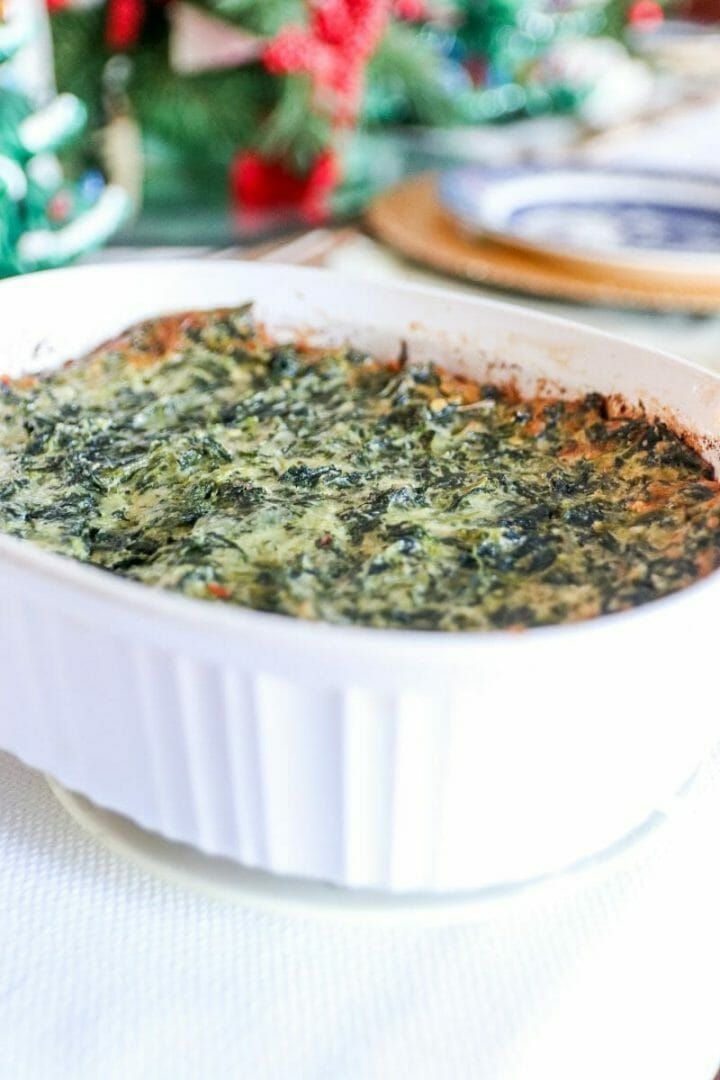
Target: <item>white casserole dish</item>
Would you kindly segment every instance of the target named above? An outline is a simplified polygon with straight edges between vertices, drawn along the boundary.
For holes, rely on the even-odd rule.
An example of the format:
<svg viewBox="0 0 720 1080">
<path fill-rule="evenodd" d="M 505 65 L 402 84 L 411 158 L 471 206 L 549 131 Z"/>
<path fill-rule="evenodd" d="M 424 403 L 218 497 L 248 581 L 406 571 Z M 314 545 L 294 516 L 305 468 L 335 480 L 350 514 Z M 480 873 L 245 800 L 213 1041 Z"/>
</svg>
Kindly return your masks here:
<svg viewBox="0 0 720 1080">
<path fill-rule="evenodd" d="M 718 575 L 674 596 L 622 614 L 579 624 L 515 633 L 449 634 L 334 627 L 194 600 L 134 583 L 0 536 L 0 745 L 90 799 L 164 835 L 267 871 L 350 886 L 409 892 L 453 892 L 526 879 L 564 867 L 611 844 L 664 805 L 695 769 L 717 732 L 714 630 L 720 598 Z M 343 339 L 392 358 L 405 338 L 412 358 L 435 357 L 450 368 L 480 377 L 512 375 L 528 392 L 548 378 L 572 394 L 589 390 L 620 394 L 694 433 L 717 468 L 720 425 L 720 378 L 678 359 L 519 308 L 434 290 L 352 282 L 329 273 L 271 265 L 186 261 L 56 271 L 0 283 L 0 371 L 13 375 L 75 357 L 136 320 L 170 311 L 256 301 L 258 315 L 277 333 L 309 330 L 318 342 Z"/>
</svg>

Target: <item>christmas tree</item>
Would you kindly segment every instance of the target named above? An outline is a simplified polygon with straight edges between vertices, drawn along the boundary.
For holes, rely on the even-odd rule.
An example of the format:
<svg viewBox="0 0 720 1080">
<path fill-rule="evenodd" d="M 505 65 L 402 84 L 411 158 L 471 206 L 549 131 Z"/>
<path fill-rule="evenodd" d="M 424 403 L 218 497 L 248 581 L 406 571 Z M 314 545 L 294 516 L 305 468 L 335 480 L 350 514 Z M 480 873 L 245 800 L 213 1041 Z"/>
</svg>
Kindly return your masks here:
<svg viewBox="0 0 720 1080">
<path fill-rule="evenodd" d="M 354 132 L 400 124 L 441 125 L 478 124 L 553 111 L 580 110 L 593 85 L 562 45 L 621 31 L 627 5 L 621 0 L 195 0 L 50 0 L 59 83 L 87 103 L 92 130 L 105 129 L 105 151 L 116 162 L 140 156 L 146 193 L 162 202 L 179 184 L 185 206 L 192 188 L 205 203 L 227 189 L 241 212 L 292 208 L 311 221 L 354 206 L 372 190 L 374 162 L 355 152 Z M 86 142 L 87 162 L 95 150 Z"/>
<path fill-rule="evenodd" d="M 128 211 L 127 198 L 121 190 L 105 188 L 101 177 L 97 173 L 80 186 L 66 183 L 57 153 L 81 132 L 85 122 L 85 107 L 78 99 L 68 94 L 58 95 L 39 105 L 26 85 L 28 79 L 23 77 L 24 60 L 41 28 L 30 6 L 8 8 L 0 1 L 0 276 L 62 265 L 100 244 L 118 227 Z"/>
</svg>

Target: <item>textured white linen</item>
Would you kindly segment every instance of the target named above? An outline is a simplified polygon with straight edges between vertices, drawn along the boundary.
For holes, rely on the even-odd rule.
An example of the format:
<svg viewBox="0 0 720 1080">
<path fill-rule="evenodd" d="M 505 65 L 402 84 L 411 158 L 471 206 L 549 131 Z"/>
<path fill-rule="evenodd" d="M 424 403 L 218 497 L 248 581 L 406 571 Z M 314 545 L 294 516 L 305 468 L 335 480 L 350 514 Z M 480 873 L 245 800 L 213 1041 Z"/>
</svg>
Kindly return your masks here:
<svg viewBox="0 0 720 1080">
<path fill-rule="evenodd" d="M 41 778 L 7 755 L 0 757 L 0 1076 L 14 1079 L 244 1077 L 260 1080 L 371 1080 L 400 1077 L 502 1080 L 710 1080 L 720 1059 L 720 962 L 718 836 L 720 821 L 720 753 L 694 789 L 689 806 L 658 838 L 598 880 L 578 884 L 560 896 L 538 893 L 535 900 L 475 925 L 431 929 L 346 925 L 333 920 L 264 914 L 200 896 L 161 881 L 102 847 L 66 815 Z"/>
</svg>

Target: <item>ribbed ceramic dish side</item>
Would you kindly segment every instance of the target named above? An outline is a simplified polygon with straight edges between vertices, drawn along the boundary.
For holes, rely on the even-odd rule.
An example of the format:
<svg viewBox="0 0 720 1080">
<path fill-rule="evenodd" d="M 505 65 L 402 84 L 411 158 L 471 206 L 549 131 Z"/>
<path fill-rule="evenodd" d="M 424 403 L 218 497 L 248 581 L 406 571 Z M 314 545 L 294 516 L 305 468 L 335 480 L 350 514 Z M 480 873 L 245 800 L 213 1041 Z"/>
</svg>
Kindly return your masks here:
<svg viewBox="0 0 720 1080">
<path fill-rule="evenodd" d="M 185 648 L 166 643 L 151 618 L 140 617 L 135 631 L 115 628 L 112 608 L 102 620 L 68 592 L 32 595 L 14 575 L 0 571 L 4 607 L 0 627 L 0 678 L 3 688 L 2 743 L 23 759 L 52 773 L 64 784 L 166 836 L 265 870 L 351 886 L 415 892 L 451 891 L 514 880 L 566 865 L 590 850 L 602 849 L 671 795 L 699 760 L 700 727 L 692 739 L 671 727 L 657 728 L 652 707 L 641 724 L 626 725 L 621 714 L 609 715 L 601 738 L 595 731 L 604 708 L 588 706 L 589 731 L 561 714 L 541 724 L 531 706 L 536 694 L 545 698 L 553 685 L 542 650 L 525 672 L 527 687 L 515 686 L 501 662 L 475 676 L 470 666 L 460 680 L 452 670 L 433 690 L 399 672 L 396 685 L 378 685 L 365 661 L 320 681 L 294 676 L 252 644 L 233 643 L 236 661 L 208 659 L 206 648 L 196 654 L 190 632 Z M 568 659 L 582 684 L 589 679 L 569 646 Z M 302 666 L 302 647 L 289 667 Z M 570 677 L 574 694 L 582 688 Z M 644 752 L 644 772 L 636 767 Z"/>
<path fill-rule="evenodd" d="M 2 622 L 0 671 L 5 688 L 3 745 L 57 776 L 69 789 L 81 791 L 165 835 L 273 872 L 370 887 L 422 890 L 435 888 L 442 775 L 442 746 L 447 728 L 447 703 L 409 690 L 395 695 L 347 686 L 312 690 L 270 673 L 198 660 L 189 655 L 101 631 L 81 619 L 7 593 Z"/>
<path fill-rule="evenodd" d="M 329 627 L 172 596 L 0 537 L 0 745 L 98 803 L 168 837 L 267 871 L 350 886 L 421 893 L 476 889 L 549 873 L 610 845 L 660 808 L 692 773 L 719 727 L 714 708 L 714 629 L 720 596 L 716 580 L 626 615 L 525 634 L 441 635 Z M 418 355 L 443 346 L 457 368 L 480 374 L 488 364 L 474 342 L 482 339 L 490 356 L 506 354 L 523 377 L 546 371 L 573 384 L 668 402 L 700 435 L 711 436 L 720 417 L 720 380 L 674 359 L 517 309 L 434 292 L 344 283 L 325 274 L 288 268 L 179 263 L 52 273 L 0 286 L 5 334 L 16 370 L 39 365 L 34 347 L 43 337 L 55 358 L 68 356 L 147 313 L 190 306 L 209 307 L 253 297 L 289 325 L 304 313 L 320 322 L 333 310 L 345 326 L 357 324 L 359 340 L 390 354 L 404 334 Z M 89 324 L 78 337 L 77 319 L 86 310 Z"/>
</svg>

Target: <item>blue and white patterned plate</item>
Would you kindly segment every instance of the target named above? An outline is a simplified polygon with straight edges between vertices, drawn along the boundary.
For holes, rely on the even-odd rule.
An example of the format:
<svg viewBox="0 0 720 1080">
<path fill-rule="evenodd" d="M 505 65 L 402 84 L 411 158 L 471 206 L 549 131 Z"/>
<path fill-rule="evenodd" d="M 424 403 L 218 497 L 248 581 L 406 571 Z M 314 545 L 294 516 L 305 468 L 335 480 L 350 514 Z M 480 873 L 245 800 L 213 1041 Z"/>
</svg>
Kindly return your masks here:
<svg viewBox="0 0 720 1080">
<path fill-rule="evenodd" d="M 699 274 L 720 274 L 720 181 L 661 173 L 572 167 L 552 169 L 527 168 L 492 170 L 472 166 L 444 172 L 439 179 L 440 202 L 466 229 L 501 242 L 542 254 L 574 259 L 607 267 Z"/>
</svg>

